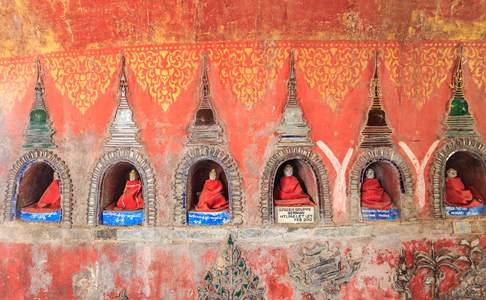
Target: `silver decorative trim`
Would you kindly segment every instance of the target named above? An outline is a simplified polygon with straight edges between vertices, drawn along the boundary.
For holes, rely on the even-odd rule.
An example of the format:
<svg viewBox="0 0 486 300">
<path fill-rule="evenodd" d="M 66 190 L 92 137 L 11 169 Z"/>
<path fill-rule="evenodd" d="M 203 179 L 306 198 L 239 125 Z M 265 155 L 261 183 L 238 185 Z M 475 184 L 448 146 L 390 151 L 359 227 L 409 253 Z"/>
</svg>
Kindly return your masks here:
<svg viewBox="0 0 486 300">
<path fill-rule="evenodd" d="M 289 61 L 289 78 L 287 83 L 288 97 L 280 124 L 277 129 L 276 132 L 278 136 L 278 147 L 292 146 L 311 147 L 315 144 L 310 139 L 310 129 L 304 117 L 304 114 L 298 102 L 296 86 L 295 63 L 293 53 L 291 51 Z"/>
<path fill-rule="evenodd" d="M 145 201 L 144 212 L 144 224 L 147 225 L 152 226 L 156 225 L 157 212 L 156 207 L 156 184 L 153 171 L 146 157 L 139 150 L 126 148 L 121 148 L 107 152 L 99 159 L 92 173 L 88 200 L 87 219 L 88 224 L 93 226 L 99 224 L 99 215 L 101 211 L 99 205 L 102 180 L 105 173 L 111 166 L 119 162 L 127 162 L 133 165 L 139 174 L 142 182 L 142 193 Z"/>
<path fill-rule="evenodd" d="M 433 196 L 432 201 L 433 214 L 435 218 L 445 218 L 446 214 L 443 203 L 445 188 L 445 170 L 448 159 L 457 152 L 470 152 L 478 156 L 484 162 L 486 162 L 486 145 L 482 143 L 476 138 L 471 138 L 464 137 L 460 138 L 449 138 L 443 146 L 437 151 L 433 161 L 433 165 L 431 169 L 432 187 Z"/>
<path fill-rule="evenodd" d="M 404 192 L 401 192 L 400 199 L 400 219 L 403 221 L 412 220 L 416 218 L 416 210 L 413 201 L 413 192 L 414 184 L 411 169 L 405 159 L 394 150 L 390 148 L 374 148 L 360 153 L 358 158 L 354 163 L 351 169 L 349 177 L 349 184 L 350 198 L 349 196 L 351 218 L 352 222 L 359 222 L 363 221 L 361 213 L 361 176 L 364 169 L 371 164 L 378 161 L 383 160 L 387 161 L 393 164 L 399 171 L 403 186 Z"/>
<path fill-rule="evenodd" d="M 328 244 L 322 245 L 316 244 L 309 248 L 301 248 L 300 253 L 300 259 L 293 261 L 289 260 L 289 276 L 303 295 L 311 296 L 315 299 L 333 299 L 338 296 L 341 289 L 341 285 L 350 281 L 351 277 L 357 272 L 360 266 L 360 261 L 346 257 L 342 257 L 340 249 L 330 249 Z"/>
<path fill-rule="evenodd" d="M 16 193 L 18 193 L 17 181 L 21 178 L 17 178 L 22 169 L 26 168 L 28 164 L 38 161 L 48 163 L 59 176 L 60 180 L 61 200 L 62 217 L 61 222 L 63 224 L 72 225 L 73 193 L 73 186 L 69 170 L 65 162 L 58 157 L 54 152 L 43 149 L 37 149 L 28 152 L 21 156 L 15 163 L 10 171 L 9 170 L 4 207 L 3 219 L 7 221 L 11 221 L 15 219 L 16 204 L 15 201 Z"/>
<path fill-rule="evenodd" d="M 382 96 L 379 78 L 378 75 L 378 52 L 375 52 L 375 57 L 374 68 L 369 91 L 369 97 L 372 101 L 372 104 L 368 111 L 368 115 L 367 122 L 361 133 L 362 140 L 359 147 L 363 149 L 381 147 L 392 147 L 391 135 L 392 131 L 388 124 L 385 111 L 384 110 L 381 101 Z"/>
<path fill-rule="evenodd" d="M 241 182 L 241 178 L 237 164 L 230 154 L 217 146 L 207 145 L 208 146 L 191 147 L 185 154 L 178 166 L 174 177 L 173 186 L 173 195 L 176 199 L 174 214 L 174 221 L 176 225 L 182 225 L 186 224 L 187 211 L 186 194 L 189 171 L 194 164 L 200 161 L 207 160 L 211 160 L 219 164 L 223 169 L 228 181 L 228 197 L 231 216 L 232 224 L 243 224 L 243 211 Z"/>
<path fill-rule="evenodd" d="M 136 124 L 133 120 L 133 113 L 128 103 L 128 86 L 126 74 L 125 58 L 123 56 L 119 80 L 118 99 L 118 106 L 115 113 L 115 116 L 110 125 L 109 131 L 110 135 L 106 143 L 106 147 L 124 147 L 141 148 L 142 146 L 138 140 L 138 134 L 139 130 Z"/>
<path fill-rule="evenodd" d="M 332 223 L 332 203 L 329 195 L 328 174 L 320 157 L 310 150 L 302 147 L 285 147 L 275 152 L 266 163 L 260 185 L 260 207 L 261 217 L 264 224 L 273 224 L 274 220 L 274 205 L 273 192 L 277 171 L 280 166 L 287 161 L 295 159 L 302 160 L 310 166 L 316 178 L 318 195 L 318 199 L 315 199 L 319 207 L 319 216 L 325 224 Z M 315 223 L 319 222 L 318 218 Z"/>
</svg>

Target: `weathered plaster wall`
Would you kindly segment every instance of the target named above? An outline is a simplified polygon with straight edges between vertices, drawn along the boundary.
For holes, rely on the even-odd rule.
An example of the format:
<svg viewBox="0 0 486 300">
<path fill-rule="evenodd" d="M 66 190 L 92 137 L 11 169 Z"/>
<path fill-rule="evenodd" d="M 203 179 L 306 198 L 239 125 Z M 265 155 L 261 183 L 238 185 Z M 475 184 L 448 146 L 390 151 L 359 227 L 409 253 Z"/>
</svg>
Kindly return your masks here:
<svg viewBox="0 0 486 300">
<path fill-rule="evenodd" d="M 7 178 L 8 171 L 22 151 L 23 133 L 33 98 L 34 60 L 38 55 L 45 69 L 46 102 L 55 131 L 56 150 L 70 168 L 74 189 L 73 228 L 15 222 L 0 225 L 1 270 L 0 298 L 69 299 L 111 298 L 126 288 L 130 298 L 194 299 L 206 273 L 217 260 L 219 250 L 231 232 L 252 269 L 264 282 L 267 299 L 300 299 L 301 295 L 288 276 L 288 261 L 304 244 L 325 243 L 361 260 L 360 269 L 340 291 L 343 299 L 400 298 L 391 286 L 400 249 L 412 250 L 426 245 L 428 240 L 439 240 L 439 247 L 455 248 L 460 239 L 473 239 L 482 235 L 481 246 L 485 247 L 485 218 L 457 222 L 431 219 L 430 161 L 422 161 L 433 143 L 443 137 L 442 125 L 451 95 L 450 85 L 458 42 L 465 42 L 465 90 L 478 131 L 486 138 L 485 105 L 486 1 L 437 1 L 433 3 L 401 1 L 288 1 L 271 4 L 267 1 L 214 2 L 182 1 L 164 3 L 144 1 L 1 1 L 0 59 L 0 178 Z M 288 229 L 284 227 L 262 227 L 259 209 L 259 185 L 265 162 L 275 147 L 275 131 L 286 99 L 287 57 L 289 48 L 296 53 L 298 96 L 314 140 L 324 142 L 332 151 L 331 159 L 318 145 L 313 150 L 323 158 L 329 174 L 335 225 L 308 229 Z M 198 103 L 199 58 L 203 51 L 209 54 L 209 75 L 214 106 L 225 127 L 230 149 L 238 164 L 243 178 L 244 224 L 238 227 L 210 228 L 174 228 L 171 186 L 177 163 L 181 159 L 186 131 Z M 117 77 L 121 52 L 128 57 L 129 98 L 146 152 L 156 174 L 157 186 L 158 227 L 125 229 L 88 228 L 86 222 L 88 190 L 92 170 L 101 155 L 109 123 L 116 107 Z M 425 188 L 424 197 L 416 191 L 413 201 L 420 220 L 408 223 L 351 224 L 346 190 L 349 171 L 358 154 L 357 147 L 369 102 L 368 85 L 372 70 L 372 51 L 381 50 L 379 71 L 385 108 L 393 133 L 396 150 L 405 157 L 414 172 L 415 189 Z M 344 186 L 333 166 L 351 152 L 350 161 L 344 168 Z M 427 299 L 420 284 L 414 290 L 416 299 Z M 414 162 L 424 165 L 423 172 L 416 173 Z M 408 146 L 416 158 L 403 150 L 399 144 Z M 424 176 L 424 185 L 417 184 L 419 175 Z M 5 180 L 0 182 L 0 192 L 6 189 Z"/>
</svg>

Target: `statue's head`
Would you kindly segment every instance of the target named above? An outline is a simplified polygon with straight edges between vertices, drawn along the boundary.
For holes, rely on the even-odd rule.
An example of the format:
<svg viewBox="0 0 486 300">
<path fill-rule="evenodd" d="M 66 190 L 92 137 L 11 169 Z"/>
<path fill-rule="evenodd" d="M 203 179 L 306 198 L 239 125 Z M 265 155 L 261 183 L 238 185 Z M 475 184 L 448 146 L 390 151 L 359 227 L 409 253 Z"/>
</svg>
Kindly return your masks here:
<svg viewBox="0 0 486 300">
<path fill-rule="evenodd" d="M 211 171 L 209 173 L 209 179 L 214 180 L 218 179 L 217 178 L 217 174 L 216 169 L 211 169 Z"/>
<path fill-rule="evenodd" d="M 60 178 L 58 172 L 54 171 L 53 175 L 53 179 L 55 180 L 59 180 Z"/>
<path fill-rule="evenodd" d="M 458 174 L 456 169 L 452 168 L 449 168 L 446 172 L 448 178 L 453 178 L 457 177 Z"/>
<path fill-rule="evenodd" d="M 375 177 L 375 172 L 373 168 L 369 168 L 367 169 L 365 174 L 367 179 L 374 179 Z"/>
<path fill-rule="evenodd" d="M 293 168 L 290 164 L 286 164 L 288 165 L 285 165 L 284 170 L 284 172 L 283 170 L 285 176 L 292 176 L 293 174 Z"/>
<path fill-rule="evenodd" d="M 139 179 L 139 175 L 137 171 L 134 169 L 132 169 L 129 173 L 129 180 L 131 180 L 131 181 Z"/>
</svg>

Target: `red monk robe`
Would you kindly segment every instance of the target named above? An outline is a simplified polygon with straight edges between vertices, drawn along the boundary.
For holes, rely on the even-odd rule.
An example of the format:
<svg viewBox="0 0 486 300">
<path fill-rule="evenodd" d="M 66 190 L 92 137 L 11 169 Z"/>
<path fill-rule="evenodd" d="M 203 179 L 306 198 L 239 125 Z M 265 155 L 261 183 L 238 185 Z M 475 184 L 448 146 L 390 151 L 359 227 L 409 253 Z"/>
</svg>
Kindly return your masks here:
<svg viewBox="0 0 486 300">
<path fill-rule="evenodd" d="M 361 189 L 361 203 L 362 207 L 369 208 L 373 209 L 386 210 L 393 208 L 393 204 L 391 199 L 389 195 L 385 192 L 380 183 L 377 179 L 373 178 L 366 178 L 362 184 Z"/>
<path fill-rule="evenodd" d="M 54 179 L 45 191 L 37 203 L 35 203 L 27 207 L 22 209 L 22 211 L 29 212 L 35 212 L 39 213 L 44 212 L 51 212 L 60 209 L 61 205 L 60 184 L 60 179 Z"/>
<path fill-rule="evenodd" d="M 455 178 L 448 177 L 446 180 L 446 200 L 447 204 L 454 206 L 467 207 L 476 207 L 480 205 L 484 202 L 481 197 L 475 190 L 471 185 L 470 190 L 466 189 L 465 190 L 465 186 L 460 177 L 453 177 Z"/>
<path fill-rule="evenodd" d="M 276 192 L 275 198 L 275 206 L 314 206 L 315 204 L 310 198 L 303 190 L 298 180 L 295 176 L 283 176 L 280 180 L 278 188 Z"/>
<path fill-rule="evenodd" d="M 117 202 L 116 208 L 119 210 L 135 210 L 143 208 L 144 204 L 142 193 L 142 187 L 141 183 L 139 179 L 133 180 L 127 180 L 123 194 L 119 198 Z"/>
<path fill-rule="evenodd" d="M 220 180 L 216 179 L 208 179 L 205 181 L 201 194 L 200 192 L 198 203 L 195 209 L 197 211 L 204 212 L 208 212 L 221 211 L 227 209 L 229 205 L 222 192 L 223 190 L 223 186 Z"/>
</svg>

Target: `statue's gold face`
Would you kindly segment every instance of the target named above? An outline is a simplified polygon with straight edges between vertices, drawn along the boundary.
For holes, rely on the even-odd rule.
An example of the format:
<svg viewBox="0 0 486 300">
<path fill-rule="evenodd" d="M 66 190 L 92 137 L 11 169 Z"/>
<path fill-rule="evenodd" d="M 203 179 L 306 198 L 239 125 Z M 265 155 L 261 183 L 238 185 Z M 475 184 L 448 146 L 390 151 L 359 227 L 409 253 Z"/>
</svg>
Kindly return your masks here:
<svg viewBox="0 0 486 300">
<path fill-rule="evenodd" d="M 375 177 L 375 173 L 374 169 L 370 168 L 366 170 L 366 178 L 370 179 L 374 179 Z"/>
<path fill-rule="evenodd" d="M 449 168 L 446 172 L 448 178 L 453 178 L 457 177 L 458 173 L 457 175 L 457 170 L 456 170 L 453 168 Z"/>
<path fill-rule="evenodd" d="M 129 178 L 131 181 L 139 179 L 139 176 L 136 170 L 132 169 L 129 174 Z"/>
<path fill-rule="evenodd" d="M 217 177 L 217 173 L 215 169 L 211 169 L 210 174 L 209 172 L 209 177 L 211 180 L 215 180 Z"/>
<path fill-rule="evenodd" d="M 285 166 L 284 169 L 284 175 L 287 176 L 292 176 L 293 174 L 293 167 L 289 164 Z"/>
</svg>

